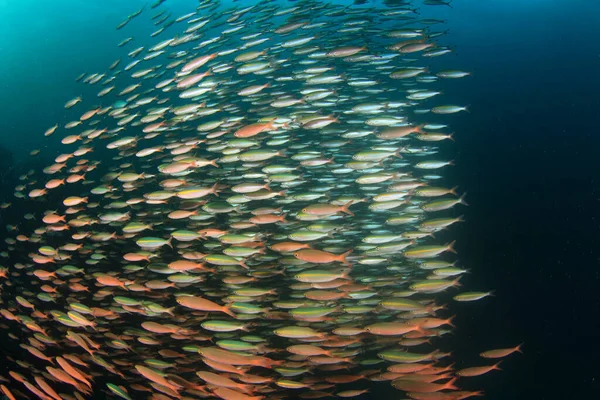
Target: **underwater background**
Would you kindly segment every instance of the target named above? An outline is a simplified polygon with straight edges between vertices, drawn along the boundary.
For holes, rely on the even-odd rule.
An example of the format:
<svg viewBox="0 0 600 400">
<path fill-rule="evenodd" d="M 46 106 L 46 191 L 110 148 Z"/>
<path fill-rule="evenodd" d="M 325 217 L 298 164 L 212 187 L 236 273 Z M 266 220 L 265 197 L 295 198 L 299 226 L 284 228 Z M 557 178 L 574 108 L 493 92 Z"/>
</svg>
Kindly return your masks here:
<svg viewBox="0 0 600 400">
<path fill-rule="evenodd" d="M 457 326 L 454 335 L 445 337 L 446 349 L 466 363 L 475 362 L 478 352 L 524 342 L 523 354 L 502 361 L 502 371 L 482 376 L 464 386 L 472 390 L 483 389 L 485 399 L 562 399 L 595 398 L 600 394 L 598 324 L 600 313 L 600 166 L 600 34 L 600 3 L 583 0 L 555 1 L 535 0 L 453 0 L 450 7 L 438 6 L 427 9 L 428 16 L 446 20 L 447 40 L 455 52 L 443 58 L 445 63 L 472 73 L 471 77 L 447 84 L 453 104 L 468 104 L 470 112 L 457 115 L 451 122 L 457 141 L 451 145 L 456 165 L 444 172 L 466 192 L 469 206 L 462 209 L 466 222 L 453 227 L 461 264 L 471 271 L 460 280 L 465 287 L 494 291 L 494 296 L 479 302 L 462 304 L 453 323 Z M 125 35 L 114 27 L 146 1 L 0 0 L 0 128 L 2 201 L 11 201 L 17 175 L 31 168 L 42 168 L 51 163 L 61 144 L 45 142 L 42 133 L 62 116 L 64 101 L 82 94 L 82 87 L 73 80 L 82 72 L 102 70 L 124 52 L 116 46 L 125 36 L 147 37 L 153 28 L 139 19 L 131 22 Z M 396 389 L 376 387 L 365 399 L 404 398 Z M 190 1 L 168 0 L 163 4 L 176 16 L 188 12 Z M 33 159 L 28 152 L 39 147 L 50 156 Z M 15 222 L 17 215 L 2 213 L 2 225 Z M 237 1 L 238 8 L 254 4 L 250 1 Z M 0 357 L 0 374 L 5 375 L 4 364 Z"/>
</svg>

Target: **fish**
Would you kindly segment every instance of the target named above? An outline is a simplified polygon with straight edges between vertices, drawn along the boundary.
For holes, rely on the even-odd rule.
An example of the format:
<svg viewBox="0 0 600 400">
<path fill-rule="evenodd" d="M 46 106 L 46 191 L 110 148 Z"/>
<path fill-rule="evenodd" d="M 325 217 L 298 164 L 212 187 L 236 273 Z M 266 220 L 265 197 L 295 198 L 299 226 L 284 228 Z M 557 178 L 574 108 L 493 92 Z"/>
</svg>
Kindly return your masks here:
<svg viewBox="0 0 600 400">
<path fill-rule="evenodd" d="M 153 9 L 158 7 L 166 1 L 167 0 L 156 0 L 153 4 L 152 2 L 151 9 Z"/>
<path fill-rule="evenodd" d="M 428 6 L 450 6 L 450 1 L 434 0 L 342 5 L 309 0 L 278 2 L 263 0 L 242 4 L 203 0 L 178 15 L 165 0 L 152 1 L 150 9 L 161 8 L 150 17 L 143 7 L 119 20 L 116 58 L 76 79 L 81 95 L 66 101 L 43 134 L 47 144 L 31 153 L 48 165 L 21 174 L 10 210 L 19 209 L 19 224 L 8 226 L 5 256 L 12 261 L 0 270 L 0 318 L 11 342 L 25 350 L 6 360 L 10 372 L 1 390 L 9 399 L 21 384 L 40 398 L 110 396 L 124 398 L 218 398 L 232 400 L 339 397 L 348 399 L 366 394 L 375 385 L 386 385 L 407 398 L 464 398 L 480 393 L 460 391 L 458 377 L 482 375 L 498 366 L 454 366 L 457 357 L 446 350 L 445 336 L 456 328 L 444 302 L 451 296 L 458 304 L 491 296 L 491 290 L 457 292 L 462 274 L 477 272 L 459 264 L 452 236 L 457 222 L 468 223 L 455 209 L 468 206 L 446 174 L 454 165 L 448 139 L 454 140 L 453 119 L 468 117 L 468 107 L 453 105 L 454 89 L 443 86 L 448 79 L 458 84 L 471 73 L 455 69 L 447 55 L 454 47 L 439 42 L 452 36 L 430 28 L 447 22 L 429 17 Z M 518 347 L 481 352 L 481 358 L 501 358 L 522 350 Z M 147 35 L 129 32 L 133 18 Z"/>
<path fill-rule="evenodd" d="M 470 367 L 466 368 L 456 371 L 456 375 L 463 377 L 470 377 L 479 376 L 487 373 L 494 370 L 502 370 L 499 366 L 500 362 L 490 366 L 484 366 Z"/>
<path fill-rule="evenodd" d="M 523 345 L 523 343 L 522 343 L 517 346 L 513 348 L 499 349 L 490 350 L 480 353 L 480 356 L 484 358 L 502 358 L 507 356 L 516 352 L 521 353 L 523 353 L 521 349 Z"/>
</svg>

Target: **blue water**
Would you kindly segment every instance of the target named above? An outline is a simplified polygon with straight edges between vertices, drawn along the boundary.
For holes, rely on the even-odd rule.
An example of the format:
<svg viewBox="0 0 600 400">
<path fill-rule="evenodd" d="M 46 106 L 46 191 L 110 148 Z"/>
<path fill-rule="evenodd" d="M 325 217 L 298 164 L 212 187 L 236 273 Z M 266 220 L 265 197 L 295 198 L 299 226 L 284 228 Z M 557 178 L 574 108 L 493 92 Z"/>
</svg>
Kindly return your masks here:
<svg viewBox="0 0 600 400">
<path fill-rule="evenodd" d="M 453 67 L 474 72 L 471 78 L 448 84 L 455 104 L 471 104 L 470 112 L 452 122 L 457 134 L 457 166 L 449 173 L 468 190 L 470 206 L 465 212 L 468 223 L 457 228 L 462 261 L 474 271 L 462 281 L 465 285 L 497 289 L 495 300 L 473 306 L 456 317 L 459 330 L 452 344 L 458 353 L 468 354 L 525 341 L 525 354 L 503 362 L 503 372 L 480 378 L 473 387 L 485 387 L 485 399 L 568 399 L 597 397 L 600 392 L 597 361 L 600 349 L 595 333 L 600 307 L 598 295 L 600 247 L 600 181 L 598 177 L 600 109 L 600 4 L 584 0 L 455 0 L 450 7 L 437 7 L 430 16 L 447 20 L 448 38 L 457 52 L 443 61 Z M 147 36 L 155 28 L 144 18 L 133 19 L 125 33 L 114 28 L 124 17 L 144 5 L 146 1 L 0 0 L 0 145 L 13 152 L 15 164 L 27 160 L 30 150 L 46 146 L 42 133 L 62 117 L 64 101 L 81 94 L 82 86 L 74 81 L 81 72 L 102 72 L 124 52 L 115 45 L 130 34 L 141 39 L 134 46 L 147 42 Z M 177 16 L 193 10 L 196 1 L 168 0 L 165 5 Z"/>
</svg>

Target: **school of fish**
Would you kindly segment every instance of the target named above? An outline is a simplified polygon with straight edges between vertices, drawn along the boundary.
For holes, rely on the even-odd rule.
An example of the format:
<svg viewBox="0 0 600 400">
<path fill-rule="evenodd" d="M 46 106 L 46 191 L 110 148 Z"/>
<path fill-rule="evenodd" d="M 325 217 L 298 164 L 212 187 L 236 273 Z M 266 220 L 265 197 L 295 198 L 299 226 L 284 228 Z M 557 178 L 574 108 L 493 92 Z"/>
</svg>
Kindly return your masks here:
<svg viewBox="0 0 600 400">
<path fill-rule="evenodd" d="M 443 172 L 453 163 L 447 155 L 452 115 L 468 109 L 448 101 L 439 82 L 467 77 L 469 72 L 442 67 L 454 49 L 445 43 L 444 21 L 425 18 L 430 6 L 449 6 L 449 0 L 403 0 L 361 5 L 337 5 L 315 0 L 284 2 L 266 0 L 225 6 L 216 0 L 202 0 L 186 15 L 173 15 L 166 0 L 159 0 L 129 15 L 116 29 L 126 34 L 131 22 L 155 28 L 149 38 L 127 37 L 118 44 L 123 57 L 110 63 L 104 71 L 79 75 L 83 95 L 66 101 L 61 118 L 43 134 L 64 148 L 45 169 L 24 174 L 15 190 L 16 204 L 2 203 L 3 212 L 23 213 L 23 224 L 11 226 L 1 274 L 1 327 L 13 341 L 14 353 L 2 356 L 8 372 L 0 377 L 0 391 L 9 398 L 70 399 L 105 398 L 261 400 L 270 399 L 368 398 L 373 385 L 389 384 L 397 389 L 398 398 L 454 400 L 483 395 L 481 391 L 460 390 L 461 381 L 499 369 L 498 360 L 522 349 L 520 345 L 481 352 L 481 363 L 458 369 L 442 338 L 455 327 L 442 299 L 464 302 L 481 300 L 492 293 L 460 291 L 460 276 L 468 271 L 457 266 L 453 240 L 440 240 L 450 234 L 451 226 L 463 220 L 457 208 L 465 206 L 464 194 L 445 184 Z M 47 211 L 29 213 L 32 204 Z"/>
</svg>

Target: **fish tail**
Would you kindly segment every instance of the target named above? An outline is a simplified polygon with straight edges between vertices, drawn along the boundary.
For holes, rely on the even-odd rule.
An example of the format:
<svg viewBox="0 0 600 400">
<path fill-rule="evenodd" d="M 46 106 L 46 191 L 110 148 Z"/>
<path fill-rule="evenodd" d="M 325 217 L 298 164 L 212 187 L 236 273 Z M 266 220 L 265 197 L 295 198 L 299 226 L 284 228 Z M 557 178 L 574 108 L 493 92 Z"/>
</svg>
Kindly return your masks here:
<svg viewBox="0 0 600 400">
<path fill-rule="evenodd" d="M 220 184 L 216 183 L 212 186 L 212 187 L 210 191 L 210 193 L 214 194 L 215 196 L 219 197 L 218 190 L 218 185 Z"/>
<path fill-rule="evenodd" d="M 465 205 L 465 206 L 469 206 L 469 204 L 464 200 L 467 193 L 466 191 L 461 197 L 460 195 L 459 202 L 459 203 Z"/>
<path fill-rule="evenodd" d="M 445 384 L 444 385 L 446 389 L 458 390 L 459 388 L 454 385 L 454 384 L 458 378 L 456 378 L 456 377 L 452 379 Z"/>
<path fill-rule="evenodd" d="M 522 349 L 521 349 L 524 344 L 524 342 L 520 343 L 516 348 L 515 346 L 515 351 L 520 353 L 523 354 L 523 353 Z"/>
<path fill-rule="evenodd" d="M 352 205 L 354 201 L 352 200 L 342 206 L 341 207 L 339 211 L 350 215 L 352 216 L 356 215 L 354 213 L 349 210 L 350 205 Z"/>
<path fill-rule="evenodd" d="M 457 254 L 457 252 L 454 248 L 454 246 L 456 242 L 456 240 L 454 240 L 447 245 L 447 249 L 446 250 L 451 252 L 455 254 Z"/>
<path fill-rule="evenodd" d="M 461 276 L 457 277 L 454 281 L 453 279 L 452 284 L 451 286 L 454 287 L 460 287 L 463 285 L 460 282 Z"/>
<path fill-rule="evenodd" d="M 346 252 L 340 255 L 339 254 L 338 261 L 342 262 L 347 265 L 350 266 L 352 266 L 351 265 L 346 258 L 347 256 L 353 252 L 353 250 L 351 249 Z"/>
<path fill-rule="evenodd" d="M 454 328 L 456 328 L 456 327 L 452 322 L 452 320 L 457 316 L 455 315 L 452 316 L 445 321 L 444 322 Z"/>
<path fill-rule="evenodd" d="M 229 305 L 223 307 L 222 311 L 228 315 L 236 319 L 237 319 L 237 315 L 231 310 L 231 306 Z"/>
</svg>

